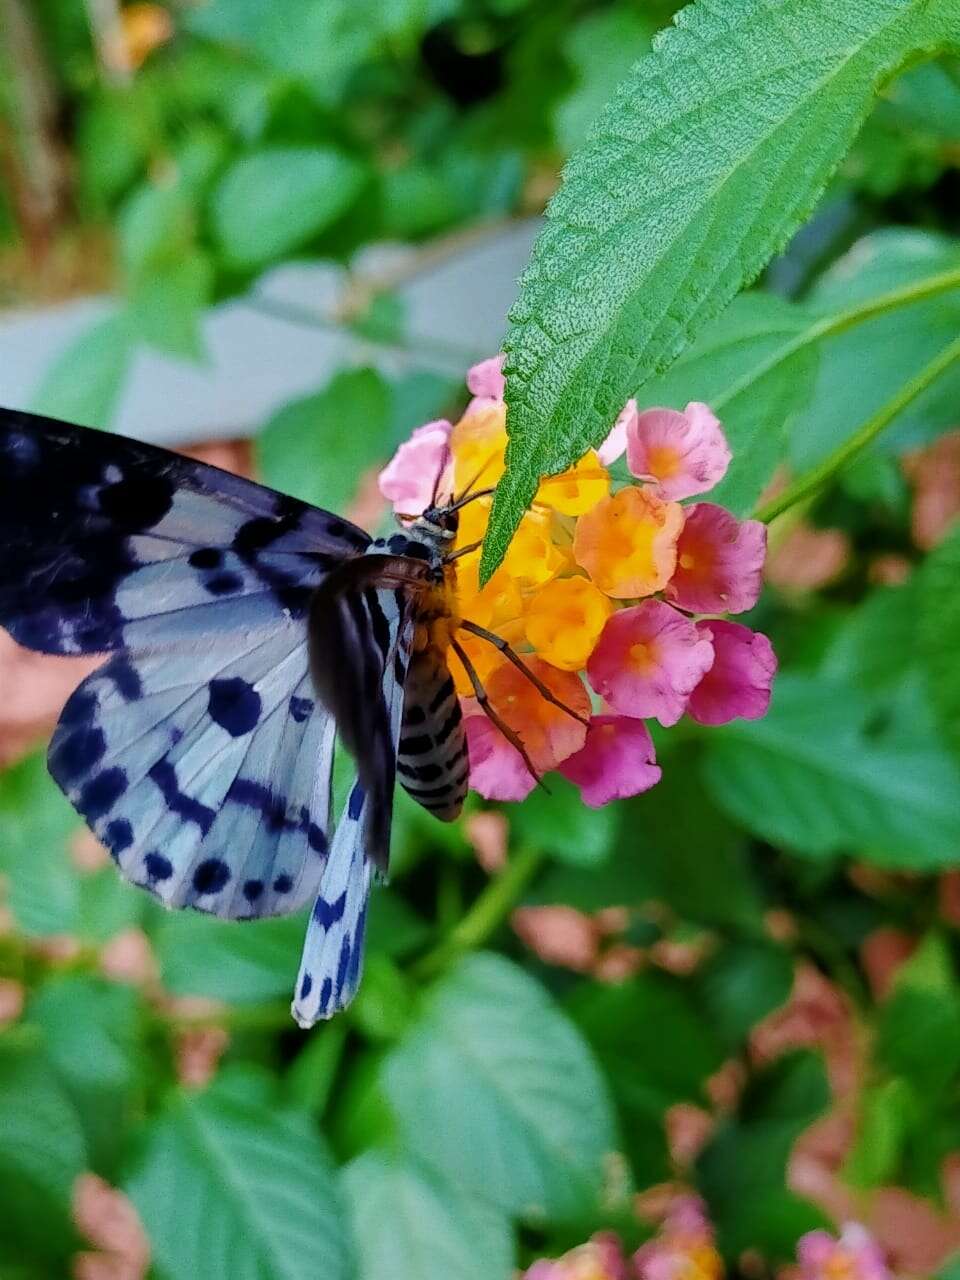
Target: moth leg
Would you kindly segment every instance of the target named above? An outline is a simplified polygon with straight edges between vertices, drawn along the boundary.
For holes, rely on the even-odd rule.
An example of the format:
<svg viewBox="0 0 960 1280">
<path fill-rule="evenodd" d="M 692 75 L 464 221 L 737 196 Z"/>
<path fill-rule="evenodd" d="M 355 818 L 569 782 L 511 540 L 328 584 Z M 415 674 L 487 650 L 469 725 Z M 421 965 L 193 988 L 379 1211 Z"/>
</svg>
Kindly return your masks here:
<svg viewBox="0 0 960 1280">
<path fill-rule="evenodd" d="M 507 641 L 479 625 L 468 620 L 463 620 L 460 624 L 461 628 L 493 645 L 531 682 L 545 700 L 562 710 L 583 725 L 589 728 L 589 721 L 562 702 L 528 666 Z"/>
<path fill-rule="evenodd" d="M 473 687 L 476 698 L 483 712 L 508 741 L 520 754 L 528 770 L 539 786 L 547 789 L 535 768 L 521 740 L 514 730 L 506 723 L 490 703 L 489 697 L 477 673 L 465 651 L 454 636 L 449 643 L 462 664 Z"/>
<path fill-rule="evenodd" d="M 444 557 L 444 563 L 449 563 L 475 551 L 482 545 L 482 539 L 457 549 Z"/>
</svg>

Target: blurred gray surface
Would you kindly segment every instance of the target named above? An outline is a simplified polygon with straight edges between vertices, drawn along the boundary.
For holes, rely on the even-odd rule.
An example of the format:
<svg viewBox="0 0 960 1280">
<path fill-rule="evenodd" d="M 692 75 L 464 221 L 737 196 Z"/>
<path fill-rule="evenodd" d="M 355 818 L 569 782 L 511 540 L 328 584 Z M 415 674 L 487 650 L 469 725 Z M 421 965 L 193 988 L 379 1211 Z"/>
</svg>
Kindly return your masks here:
<svg viewBox="0 0 960 1280">
<path fill-rule="evenodd" d="M 470 362 L 498 351 L 517 282 L 540 226 L 537 219 L 501 226 L 431 247 L 377 246 L 366 250 L 350 271 L 325 263 L 286 264 L 259 279 L 252 294 L 212 308 L 202 324 L 209 360 L 199 365 L 140 348 L 111 426 L 119 432 L 163 443 L 252 435 L 274 410 L 291 398 L 319 389 L 338 367 L 370 362 L 388 373 L 419 367 L 462 376 Z M 29 410 L 50 363 L 89 327 L 111 311 L 110 299 L 91 297 L 43 310 L 12 312 L 0 318 L 0 405 Z M 339 318 L 371 291 L 394 292 L 401 300 L 406 322 L 402 347 L 368 341 L 351 332 Z"/>
</svg>

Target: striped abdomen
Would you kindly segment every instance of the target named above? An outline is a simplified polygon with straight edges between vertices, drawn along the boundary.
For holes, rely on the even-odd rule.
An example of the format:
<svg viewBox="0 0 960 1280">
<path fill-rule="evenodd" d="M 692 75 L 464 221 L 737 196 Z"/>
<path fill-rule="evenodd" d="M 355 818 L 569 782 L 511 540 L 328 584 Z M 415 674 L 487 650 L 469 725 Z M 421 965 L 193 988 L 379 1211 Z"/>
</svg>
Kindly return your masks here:
<svg viewBox="0 0 960 1280">
<path fill-rule="evenodd" d="M 448 822 L 459 816 L 467 792 L 469 772 L 466 740 L 458 696 L 442 653 L 432 646 L 414 655 L 410 662 L 405 687 L 404 711 L 397 761 L 397 777 L 407 792 L 437 818 Z"/>
</svg>

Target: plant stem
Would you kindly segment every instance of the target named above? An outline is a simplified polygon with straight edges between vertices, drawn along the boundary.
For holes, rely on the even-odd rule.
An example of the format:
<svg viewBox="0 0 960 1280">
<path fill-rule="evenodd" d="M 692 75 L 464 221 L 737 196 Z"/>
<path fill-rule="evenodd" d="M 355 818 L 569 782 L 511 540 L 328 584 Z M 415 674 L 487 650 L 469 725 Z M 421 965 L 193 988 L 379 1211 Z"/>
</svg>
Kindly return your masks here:
<svg viewBox="0 0 960 1280">
<path fill-rule="evenodd" d="M 737 396 L 748 389 L 774 368 L 804 348 L 830 337 L 837 336 L 871 319 L 956 288 L 960 288 L 960 267 L 911 283 L 829 315 L 813 322 L 754 368 L 748 371 L 712 404 L 718 411 Z"/>
<path fill-rule="evenodd" d="M 463 952 L 481 946 L 505 919 L 546 857 L 539 849 L 524 845 L 484 889 L 463 918 L 439 945 L 421 958 L 414 966 L 414 972 L 421 977 L 433 976 Z"/>
<path fill-rule="evenodd" d="M 780 494 L 753 513 L 754 518 L 768 523 L 791 507 L 814 496 L 874 440 L 913 401 L 940 377 L 960 356 L 960 336 L 941 350 L 918 374 L 907 383 L 854 433 L 818 465 L 797 479 Z"/>
</svg>

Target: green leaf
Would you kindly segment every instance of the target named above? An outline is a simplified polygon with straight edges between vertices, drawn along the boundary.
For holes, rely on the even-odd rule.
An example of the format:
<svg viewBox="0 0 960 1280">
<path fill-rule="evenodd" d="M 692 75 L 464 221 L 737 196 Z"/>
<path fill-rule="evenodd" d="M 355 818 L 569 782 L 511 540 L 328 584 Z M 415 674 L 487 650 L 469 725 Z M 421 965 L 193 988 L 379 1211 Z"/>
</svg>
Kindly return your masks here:
<svg viewBox="0 0 960 1280">
<path fill-rule="evenodd" d="M 703 1083 L 724 1062 L 724 1048 L 680 981 L 650 973 L 616 984 L 581 983 L 570 1002 L 570 1012 L 598 1057 L 607 1078 L 620 1119 L 625 1145 L 638 1185 L 651 1185 L 669 1176 L 671 1169 L 663 1117 L 668 1107 L 680 1101 L 704 1102 Z"/>
<path fill-rule="evenodd" d="M 0 1233 L 0 1260 L 23 1260 L 23 1256 L 64 1257 L 75 1241 L 70 1219 L 70 1201 L 74 1180 L 87 1167 L 85 1145 L 77 1114 L 39 1053 L 15 1045 L 12 1038 L 0 1042 L 0 1201 L 3 1205 L 3 1229 Z"/>
<path fill-rule="evenodd" d="M 429 994 L 421 1017 L 385 1062 L 383 1085 L 397 1118 L 401 1138 L 412 1153 L 467 1192 L 493 1202 L 506 1211 L 529 1216 L 561 1218 L 583 1212 L 584 1202 L 597 1196 L 602 1180 L 604 1159 L 614 1147 L 612 1114 L 604 1083 L 583 1040 L 534 980 L 506 960 L 489 953 L 469 956 Z"/>
<path fill-rule="evenodd" d="M 679 352 L 764 266 L 811 212 L 827 180 L 852 142 L 878 90 L 910 57 L 959 38 L 955 1 L 784 0 L 773 9 L 765 0 L 741 0 L 733 22 L 726 6 L 704 0 L 686 8 L 623 82 L 592 132 L 590 142 L 571 159 L 521 286 L 508 335 L 509 470 L 499 486 L 484 552 L 484 577 L 496 568 L 541 476 L 561 470 L 604 438 L 625 400 Z"/>
<path fill-rule="evenodd" d="M 920 574 L 917 596 L 918 610 L 919 653 L 925 670 L 931 704 L 946 741 L 956 756 L 960 758 L 960 603 L 960 523 L 929 556 Z"/>
<path fill-rule="evenodd" d="M 824 1111 L 830 1099 L 823 1063 L 812 1053 L 796 1053 L 783 1058 L 751 1081 L 737 1116 L 722 1123 L 698 1162 L 698 1183 L 709 1204 L 723 1250 L 734 1255 L 749 1247 L 771 1252 L 779 1261 L 792 1256 L 797 1237 L 804 1232 L 827 1224 L 819 1212 L 785 1189 L 787 1159 L 798 1136 Z"/>
<path fill-rule="evenodd" d="M 118 311 L 86 330 L 55 357 L 46 371 L 30 406 L 33 411 L 91 427 L 107 427 L 112 418 L 131 363 L 134 347 L 134 334 L 126 311 Z"/>
<path fill-rule="evenodd" d="M 391 447 L 390 433 L 392 405 L 390 386 L 372 367 L 338 372 L 322 391 L 287 404 L 272 417 L 255 440 L 257 467 L 265 483 L 302 500 L 326 509 L 343 510 L 352 498 L 365 471 L 385 461 Z"/>
<path fill-rule="evenodd" d="M 155 1266 L 164 1277 L 201 1276 L 214 1280 L 301 1280 L 305 1275 L 344 1280 L 351 1274 L 337 1190 L 328 1155 L 311 1127 L 304 1120 L 222 1096 L 178 1094 L 149 1129 L 139 1167 L 125 1189 L 137 1208 L 150 1238 Z"/>
<path fill-rule="evenodd" d="M 184 183 L 174 182 L 164 185 L 145 182 L 128 198 L 120 212 L 118 221 L 119 243 L 122 264 L 129 279 L 135 285 L 151 272 L 165 266 L 169 267 L 178 262 L 183 254 L 193 249 L 196 224 L 196 214 L 190 193 Z"/>
<path fill-rule="evenodd" d="M 137 1070 L 139 1008 L 134 989 L 95 978 L 76 975 L 55 978 L 42 986 L 28 1008 L 28 1021 L 42 1028 L 45 1054 L 72 1100 L 83 1123 L 92 1163 L 103 1171 L 109 1171 L 119 1157 L 127 1126 L 134 1117 L 132 1092 Z"/>
<path fill-rule="evenodd" d="M 799 473 L 818 464 L 914 376 L 954 337 L 960 324 L 960 289 L 955 288 L 865 321 L 822 342 L 818 377 L 812 396 L 798 414 L 789 438 L 789 463 Z M 824 315 L 867 303 L 895 289 L 914 286 L 960 268 L 960 250 L 952 238 L 919 231 L 887 229 L 861 239 L 823 276 L 806 301 L 810 308 Z M 924 442 L 953 424 L 957 398 L 960 393 L 960 372 L 955 368 L 948 371 L 899 415 L 895 426 L 882 436 L 881 450 L 901 452 L 906 445 Z"/>
<path fill-rule="evenodd" d="M 619 814 L 616 805 L 593 810 L 584 805 L 575 786 L 555 773 L 549 780 L 549 794 L 538 788 L 519 806 L 512 810 L 512 823 L 515 836 L 522 842 L 534 845 L 561 861 L 580 866 L 592 866 L 605 860 L 612 850 Z"/>
<path fill-rule="evenodd" d="M 68 852 L 69 840 L 81 830 L 78 817 L 47 774 L 43 753 L 35 753 L 0 774 L 0 869 L 9 883 L 9 905 L 20 928 L 29 935 L 76 932 L 79 920 L 78 880 Z"/>
<path fill-rule="evenodd" d="M 707 742 L 704 777 L 716 802 L 757 835 L 811 856 L 824 857 L 846 850 L 889 866 L 918 870 L 955 865 L 960 844 L 960 768 L 919 726 L 915 738 L 900 729 L 894 742 L 871 738 L 865 730 L 866 706 L 850 687 L 813 677 L 783 675 L 776 680 L 770 712 L 763 720 L 736 722 L 710 732 Z"/>
<path fill-rule="evenodd" d="M 793 985 L 793 964 L 790 954 L 783 948 L 764 941 L 735 942 L 719 950 L 699 975 L 700 993 L 709 1024 L 731 1049 L 739 1049 L 754 1026 L 763 1018 L 786 1001 Z"/>
<path fill-rule="evenodd" d="M 225 257 L 233 266 L 246 269 L 259 267 L 301 247 L 341 215 L 356 198 L 364 181 L 364 170 L 355 160 L 331 148 L 273 147 L 237 159 L 224 174 L 213 195 L 211 209 L 214 231 Z"/>
<path fill-rule="evenodd" d="M 306 912 L 291 916 L 239 923 L 190 912 L 178 912 L 164 915 L 154 941 L 164 985 L 177 994 L 192 994 L 242 1004 L 286 996 L 292 992 L 306 925 Z"/>
<path fill-rule="evenodd" d="M 882 1007 L 877 1030 L 876 1056 L 890 1071 L 911 1081 L 920 1097 L 930 1097 L 953 1087 L 960 1064 L 960 992 L 944 939 L 931 933 L 898 972 L 892 994 Z"/>
<path fill-rule="evenodd" d="M 743 516 L 749 513 L 783 457 L 794 414 L 803 408 L 813 391 L 818 353 L 815 344 L 796 345 L 811 323 L 810 315 L 800 307 L 773 296 L 753 291 L 736 299 L 720 318 L 709 323 L 666 373 L 649 380 L 642 389 L 641 404 L 684 408 L 689 401 L 706 401 L 721 419 L 734 457 L 725 478 L 712 490 L 708 498 Z"/>
<path fill-rule="evenodd" d="M 343 1174 L 344 1191 L 350 1207 L 359 1266 L 356 1280 L 501 1280 L 509 1280 L 513 1273 L 512 1233 L 505 1217 L 476 1197 L 463 1194 L 455 1186 L 438 1181 L 434 1175 L 397 1154 L 367 1152 L 347 1166 Z"/>
<path fill-rule="evenodd" d="M 188 359 L 199 360 L 205 353 L 201 324 L 204 311 L 210 300 L 213 281 L 213 269 L 209 258 L 204 254 L 193 252 L 185 255 L 175 264 L 155 269 L 144 277 L 134 291 L 128 312 L 130 324 L 142 340 L 161 351 Z"/>
<path fill-rule="evenodd" d="M 905 1142 L 917 1112 L 916 1098 L 909 1084 L 903 1079 L 895 1078 L 882 1084 L 865 1088 L 859 1099 L 855 1142 L 843 1164 L 843 1178 L 850 1186 L 866 1190 L 893 1183 L 896 1179 Z"/>
</svg>

